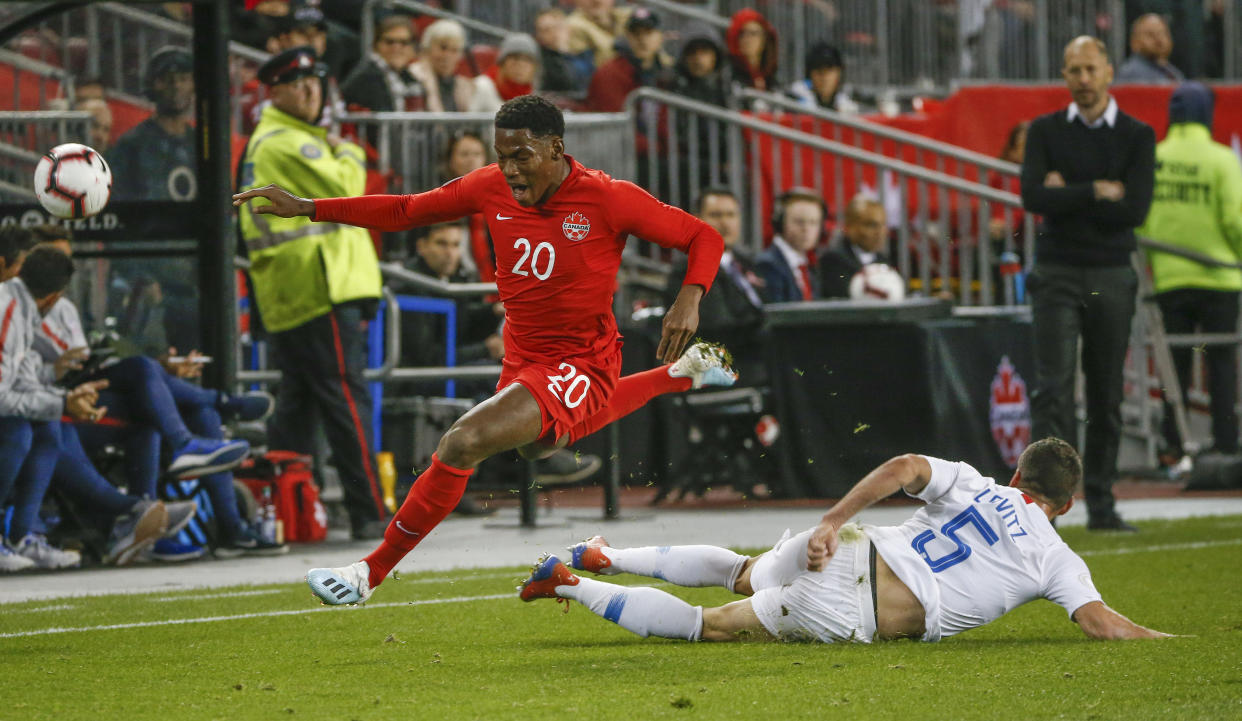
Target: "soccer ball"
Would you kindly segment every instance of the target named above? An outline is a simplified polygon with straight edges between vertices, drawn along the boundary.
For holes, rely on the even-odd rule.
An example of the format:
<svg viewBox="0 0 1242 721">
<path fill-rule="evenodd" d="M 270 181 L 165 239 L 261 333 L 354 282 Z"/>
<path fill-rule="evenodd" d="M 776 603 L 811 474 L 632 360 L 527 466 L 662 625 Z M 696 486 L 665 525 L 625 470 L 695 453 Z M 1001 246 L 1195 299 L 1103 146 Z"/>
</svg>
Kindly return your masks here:
<svg viewBox="0 0 1242 721">
<path fill-rule="evenodd" d="M 68 143 L 54 147 L 40 159 L 34 174 L 34 187 L 36 195 L 42 206 L 51 214 L 59 218 L 72 219 L 89 217 L 101 211 L 110 199 L 112 184 L 112 172 L 101 154 L 88 146 L 76 143 Z"/>
<path fill-rule="evenodd" d="M 900 273 L 887 264 L 881 263 L 874 263 L 863 266 L 850 280 L 850 298 L 856 300 L 868 300 L 899 301 L 904 299 L 906 282 Z"/>
</svg>

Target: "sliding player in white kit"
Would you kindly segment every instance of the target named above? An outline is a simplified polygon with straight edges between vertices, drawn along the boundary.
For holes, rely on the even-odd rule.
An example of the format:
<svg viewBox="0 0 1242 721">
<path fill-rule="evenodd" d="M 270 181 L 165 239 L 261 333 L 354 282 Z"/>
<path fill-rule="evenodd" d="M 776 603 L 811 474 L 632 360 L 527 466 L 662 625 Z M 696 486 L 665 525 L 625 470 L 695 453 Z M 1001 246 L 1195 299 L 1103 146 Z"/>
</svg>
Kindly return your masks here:
<svg viewBox="0 0 1242 721">
<path fill-rule="evenodd" d="M 825 514 L 819 526 L 790 537 L 788 531 L 772 550 L 752 559 L 712 545 L 613 549 L 598 537 L 570 548 L 572 568 L 604 574 L 635 573 L 690 587 L 719 585 L 749 597 L 717 608 L 694 607 L 656 588 L 622 586 L 577 576 L 555 556 L 544 557 L 520 589 L 521 599 L 552 598 L 577 600 L 593 612 L 637 634 L 692 640 L 807 640 L 834 643 L 916 638 L 933 642 L 985 624 L 1027 602 L 1043 597 L 1060 605 L 1089 637 L 1101 639 L 1156 638 L 1168 635 L 1135 624 L 1103 604 L 1085 563 L 1060 538 L 1050 520 L 1068 511 L 1082 475 L 1081 459 L 1070 444 L 1051 438 L 1030 445 L 1022 455 L 1009 486 L 1000 486 L 967 464 L 911 454 L 892 459 L 871 472 Z M 900 490 L 927 503 L 900 527 L 880 527 L 847 523 L 856 513 Z"/>
</svg>

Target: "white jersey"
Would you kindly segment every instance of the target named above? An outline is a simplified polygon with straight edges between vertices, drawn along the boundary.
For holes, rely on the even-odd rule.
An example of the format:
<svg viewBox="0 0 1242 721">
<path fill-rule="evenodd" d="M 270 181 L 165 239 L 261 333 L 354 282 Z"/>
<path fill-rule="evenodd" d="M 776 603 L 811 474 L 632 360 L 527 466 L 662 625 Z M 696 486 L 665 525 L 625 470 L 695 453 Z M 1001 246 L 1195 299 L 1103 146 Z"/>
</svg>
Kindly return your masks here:
<svg viewBox="0 0 1242 721">
<path fill-rule="evenodd" d="M 1071 615 L 1084 604 L 1101 600 L 1084 561 L 1063 542 L 1040 507 L 1018 489 L 999 485 L 967 464 L 925 457 L 932 469 L 931 481 L 916 497 L 928 503 L 899 527 L 864 527 L 880 555 L 921 602 L 925 611 L 925 641 L 935 641 L 985 624 L 1034 599 L 1045 598 L 1059 604 Z"/>
<path fill-rule="evenodd" d="M 34 339 L 34 348 L 43 358 L 46 364 L 50 366 L 66 351 L 72 348 L 87 347 L 87 342 L 77 308 L 69 299 L 61 297 L 42 319 L 39 330 Z"/>
</svg>

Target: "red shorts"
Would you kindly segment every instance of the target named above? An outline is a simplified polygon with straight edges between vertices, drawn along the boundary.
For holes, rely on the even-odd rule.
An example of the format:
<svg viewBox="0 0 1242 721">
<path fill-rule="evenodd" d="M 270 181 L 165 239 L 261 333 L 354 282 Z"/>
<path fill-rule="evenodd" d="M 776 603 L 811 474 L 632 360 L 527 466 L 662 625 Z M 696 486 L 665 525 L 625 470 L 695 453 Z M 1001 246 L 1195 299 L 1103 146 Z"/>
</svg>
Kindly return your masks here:
<svg viewBox="0 0 1242 721">
<path fill-rule="evenodd" d="M 519 383 L 530 391 L 540 408 L 542 419 L 540 438 L 557 439 L 567 434 L 570 430 L 606 407 L 616 387 L 621 367 L 620 343 L 617 349 L 606 356 L 583 356 L 568 358 L 556 364 L 513 360 L 506 356 L 502 361 L 503 369 L 497 385 L 497 392 L 514 383 Z"/>
</svg>

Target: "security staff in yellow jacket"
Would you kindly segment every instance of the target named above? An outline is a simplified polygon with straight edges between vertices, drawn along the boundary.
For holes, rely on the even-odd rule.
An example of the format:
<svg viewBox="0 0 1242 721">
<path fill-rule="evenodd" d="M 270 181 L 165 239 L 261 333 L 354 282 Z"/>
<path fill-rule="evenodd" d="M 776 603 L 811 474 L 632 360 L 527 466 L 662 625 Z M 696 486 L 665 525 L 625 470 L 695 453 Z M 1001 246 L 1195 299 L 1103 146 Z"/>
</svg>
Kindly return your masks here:
<svg viewBox="0 0 1242 721">
<path fill-rule="evenodd" d="M 252 203 L 241 208 L 240 226 L 249 255 L 256 303 L 270 336 L 273 364 L 282 371 L 275 413 L 268 429 L 271 447 L 310 453 L 313 449 L 315 423 L 322 419 L 334 462 L 342 482 L 354 539 L 381 537 L 386 521 L 369 431 L 372 402 L 361 372 L 365 366 L 365 324 L 374 314 L 381 292 L 381 278 L 372 239 L 366 229 L 256 213 Z M 240 191 L 274 183 L 304 197 L 343 197 L 363 194 L 365 177 L 364 153 L 358 146 L 331 135 L 315 123 L 322 109 L 321 70 L 313 47 L 289 48 L 261 66 L 258 78 L 270 88 L 271 104 L 265 108 L 248 144 L 241 171 Z"/>
<path fill-rule="evenodd" d="M 1197 82 L 1181 83 L 1170 99 L 1168 136 L 1156 146 L 1155 195 L 1148 217 L 1139 233 L 1228 263 L 1242 262 L 1242 167 L 1232 149 L 1211 139 L 1213 98 L 1210 90 Z M 1171 254 L 1148 250 L 1156 294 L 1166 331 L 1173 334 L 1206 333 L 1234 334 L 1238 331 L 1242 271 L 1235 268 L 1211 267 Z M 1213 449 L 1231 455 L 1239 451 L 1239 422 L 1235 408 L 1238 390 L 1236 345 L 1208 345 L 1205 351 L 1212 423 Z M 1183 453 L 1182 441 L 1166 407 L 1164 430 L 1167 452 L 1162 452 L 1164 462 L 1172 462 Z M 1171 350 L 1184 395 L 1191 379 L 1193 349 L 1186 347 Z"/>
</svg>

